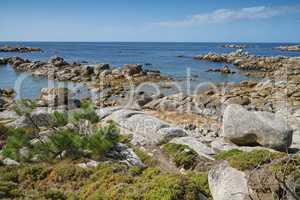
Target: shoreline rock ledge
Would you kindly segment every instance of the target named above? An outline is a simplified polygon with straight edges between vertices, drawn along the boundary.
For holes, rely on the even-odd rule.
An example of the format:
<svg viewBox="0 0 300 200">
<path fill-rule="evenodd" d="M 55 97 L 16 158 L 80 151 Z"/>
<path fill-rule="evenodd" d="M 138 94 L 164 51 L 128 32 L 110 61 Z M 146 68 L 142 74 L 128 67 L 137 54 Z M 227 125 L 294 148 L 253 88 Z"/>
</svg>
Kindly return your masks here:
<svg viewBox="0 0 300 200">
<path fill-rule="evenodd" d="M 31 47 L 21 46 L 14 46 L 16 47 L 10 46 L 3 46 L 1 47 L 0 48 L 0 52 L 17 52 L 21 53 L 32 52 L 39 52 L 43 50 L 40 48 Z"/>
<path fill-rule="evenodd" d="M 286 121 L 281 117 L 279 115 L 267 112 L 249 111 L 245 109 L 240 105 L 235 104 L 231 104 L 226 107 L 224 112 L 223 121 L 223 130 L 221 134 L 224 138 L 229 140 L 237 145 L 246 146 L 261 146 L 277 150 L 286 152 L 288 148 L 292 143 L 293 131 L 288 125 Z"/>
<path fill-rule="evenodd" d="M 300 45 L 288 45 L 286 46 L 281 46 L 274 48 L 281 51 L 300 51 Z"/>
</svg>

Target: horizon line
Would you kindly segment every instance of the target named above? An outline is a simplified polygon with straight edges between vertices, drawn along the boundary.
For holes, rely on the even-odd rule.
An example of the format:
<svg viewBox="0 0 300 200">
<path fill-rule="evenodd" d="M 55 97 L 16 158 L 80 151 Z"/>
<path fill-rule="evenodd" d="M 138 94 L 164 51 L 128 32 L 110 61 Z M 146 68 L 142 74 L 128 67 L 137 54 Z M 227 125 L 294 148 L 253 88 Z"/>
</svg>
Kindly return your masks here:
<svg viewBox="0 0 300 200">
<path fill-rule="evenodd" d="M 277 43 L 296 44 L 300 44 L 300 42 L 290 41 L 289 42 L 279 41 L 266 42 L 262 41 L 251 42 L 247 41 L 224 41 L 49 41 L 43 40 L 45 41 L 31 40 L 33 41 L 27 40 L 18 40 L 2 41 L 0 40 L 1 43 L 9 42 L 7 43 L 17 42 L 26 43 L 24 42 L 39 43 L 246 43 L 244 44 L 251 43 L 270 43 L 268 44 Z"/>
</svg>

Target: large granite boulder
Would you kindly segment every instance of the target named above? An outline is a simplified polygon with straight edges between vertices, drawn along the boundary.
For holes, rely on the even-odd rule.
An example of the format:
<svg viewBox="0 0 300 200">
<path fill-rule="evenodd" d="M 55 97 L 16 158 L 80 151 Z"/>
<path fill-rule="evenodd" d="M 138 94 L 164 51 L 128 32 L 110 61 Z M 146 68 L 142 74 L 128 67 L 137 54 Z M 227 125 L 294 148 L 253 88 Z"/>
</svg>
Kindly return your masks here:
<svg viewBox="0 0 300 200">
<path fill-rule="evenodd" d="M 214 167 L 210 170 L 208 176 L 209 186 L 212 196 L 214 200 L 250 200 L 250 191 L 248 185 L 248 181 L 245 173 L 233 168 L 229 166 L 227 162 L 222 162 Z"/>
<path fill-rule="evenodd" d="M 105 108 L 104 112 L 96 111 L 100 118 L 103 118 L 103 121 L 113 121 L 119 126 L 121 130 L 121 134 L 132 134 L 133 138 L 132 143 L 136 144 L 147 145 L 153 145 L 158 144 L 162 141 L 166 139 L 177 137 L 185 136 L 186 134 L 185 130 L 178 128 L 174 127 L 171 125 L 159 119 L 141 111 L 129 109 L 122 109 L 115 107 L 117 108 Z"/>
<path fill-rule="evenodd" d="M 285 119 L 275 114 L 266 112 L 262 112 L 248 111 L 241 106 L 236 104 L 232 104 L 227 106 L 224 112 L 223 121 L 223 131 L 220 135 L 238 145 L 253 146 L 258 146 L 258 145 L 278 150 L 285 151 L 291 145 L 292 141 L 293 131 L 288 125 Z"/>
</svg>

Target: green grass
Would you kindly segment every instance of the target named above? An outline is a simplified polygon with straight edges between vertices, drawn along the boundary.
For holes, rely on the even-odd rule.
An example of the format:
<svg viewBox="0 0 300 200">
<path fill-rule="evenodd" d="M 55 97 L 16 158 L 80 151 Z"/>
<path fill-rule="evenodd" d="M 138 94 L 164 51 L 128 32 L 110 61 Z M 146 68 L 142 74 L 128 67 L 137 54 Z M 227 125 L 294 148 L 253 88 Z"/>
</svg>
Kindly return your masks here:
<svg viewBox="0 0 300 200">
<path fill-rule="evenodd" d="M 189 148 L 188 146 L 179 144 L 168 143 L 163 146 L 164 151 L 165 151 L 170 158 L 175 164 L 178 167 L 184 167 L 185 169 L 189 169 L 194 167 L 197 161 L 198 155 L 195 151 Z"/>
<path fill-rule="evenodd" d="M 226 151 L 222 151 L 220 152 L 216 155 L 213 157 L 217 160 L 224 160 L 228 161 L 231 167 L 241 170 L 250 170 L 267 163 L 270 163 L 272 160 L 284 157 L 287 154 L 276 152 L 271 152 L 267 150 L 255 150 L 248 152 L 242 151 L 237 149 L 233 149 L 233 150 Z"/>
</svg>

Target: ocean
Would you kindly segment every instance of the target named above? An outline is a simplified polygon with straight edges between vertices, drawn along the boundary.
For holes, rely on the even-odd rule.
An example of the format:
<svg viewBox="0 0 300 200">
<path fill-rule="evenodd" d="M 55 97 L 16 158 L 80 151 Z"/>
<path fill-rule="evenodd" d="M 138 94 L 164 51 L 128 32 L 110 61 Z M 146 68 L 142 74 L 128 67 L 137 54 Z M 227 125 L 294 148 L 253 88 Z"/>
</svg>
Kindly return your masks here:
<svg viewBox="0 0 300 200">
<path fill-rule="evenodd" d="M 169 43 L 115 42 L 0 42 L 0 46 L 7 45 L 13 46 L 18 45 L 43 48 L 43 52 L 20 53 L 6 52 L 0 52 L 0 57 L 5 57 L 18 56 L 22 58 L 26 58 L 32 60 L 39 60 L 46 61 L 53 56 L 60 56 L 69 62 L 87 62 L 88 64 L 103 63 L 108 63 L 116 67 L 120 67 L 125 64 L 143 64 L 145 69 L 149 69 L 160 70 L 162 74 L 170 76 L 179 81 L 184 80 L 189 72 L 193 79 L 193 84 L 209 82 L 215 83 L 226 82 L 238 82 L 250 79 L 238 73 L 231 75 L 224 75 L 216 73 L 211 73 L 205 72 L 211 68 L 218 68 L 224 65 L 221 63 L 216 63 L 194 60 L 192 57 L 199 54 L 216 53 L 227 53 L 237 50 L 221 47 L 226 43 Z M 0 66 L 0 88 L 16 88 L 16 82 L 22 80 L 20 92 L 17 98 L 34 98 L 38 96 L 41 88 L 48 86 L 48 81 L 43 79 L 34 78 L 27 74 L 21 74 L 14 71 L 9 65 L 4 66 Z M 273 49 L 285 43 L 246 43 L 248 48 L 245 50 L 251 54 L 269 56 L 300 56 L 300 52 L 285 52 Z M 233 70 L 239 72 L 231 65 L 229 65 Z M 182 55 L 185 57 L 178 57 Z"/>
</svg>

